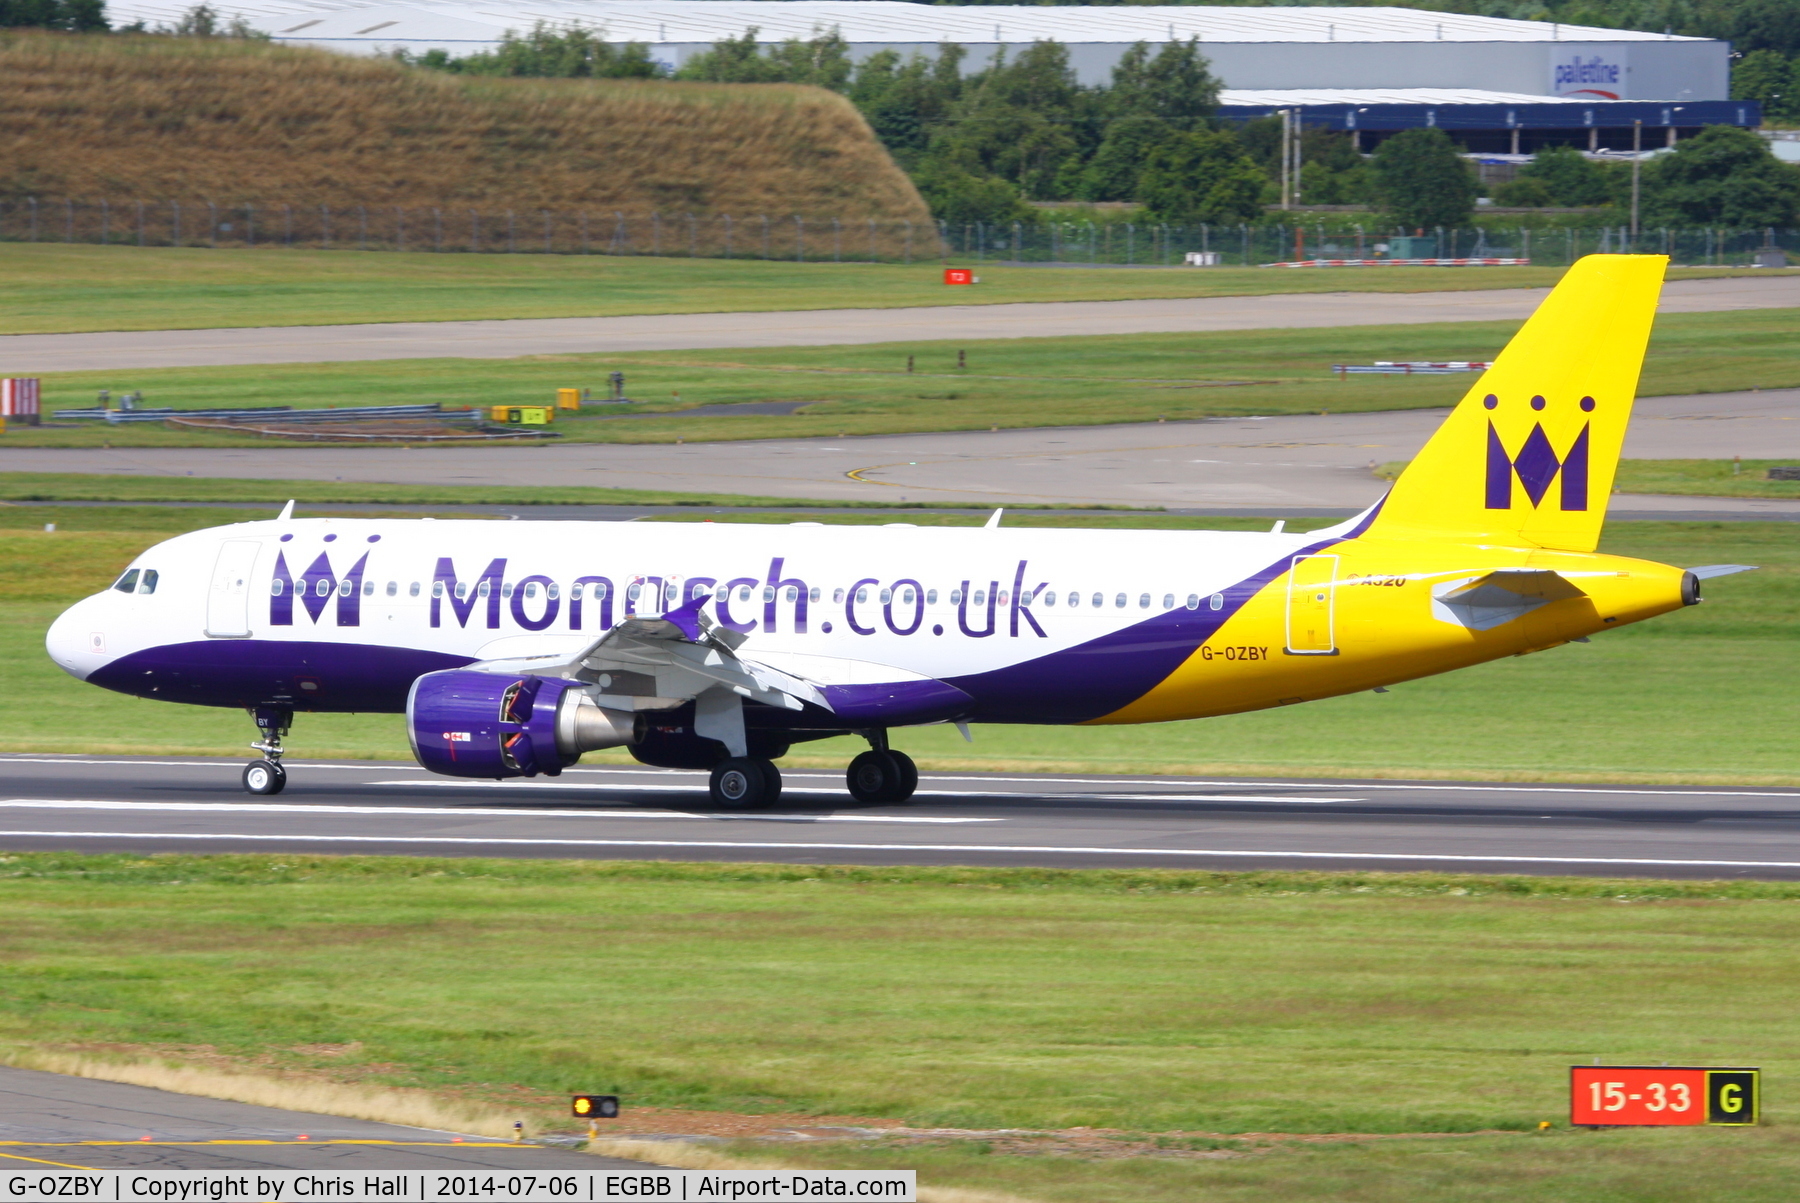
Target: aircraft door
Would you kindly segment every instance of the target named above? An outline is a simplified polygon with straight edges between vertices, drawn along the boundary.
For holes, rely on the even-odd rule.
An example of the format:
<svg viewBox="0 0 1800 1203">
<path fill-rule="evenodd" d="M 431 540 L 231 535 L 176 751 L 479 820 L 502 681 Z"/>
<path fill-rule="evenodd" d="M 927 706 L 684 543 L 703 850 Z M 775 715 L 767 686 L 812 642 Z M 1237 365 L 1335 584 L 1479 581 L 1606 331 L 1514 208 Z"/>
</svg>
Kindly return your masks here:
<svg viewBox="0 0 1800 1203">
<path fill-rule="evenodd" d="M 1288 592 L 1286 653 L 1293 655 L 1335 655 L 1335 579 L 1338 563 L 1337 556 L 1295 556 L 1292 561 Z"/>
<path fill-rule="evenodd" d="M 250 635 L 249 618 L 250 583 L 260 547 L 259 542 L 248 540 L 231 540 L 221 544 L 211 579 L 207 602 L 206 635 L 215 638 L 242 638 Z"/>
</svg>

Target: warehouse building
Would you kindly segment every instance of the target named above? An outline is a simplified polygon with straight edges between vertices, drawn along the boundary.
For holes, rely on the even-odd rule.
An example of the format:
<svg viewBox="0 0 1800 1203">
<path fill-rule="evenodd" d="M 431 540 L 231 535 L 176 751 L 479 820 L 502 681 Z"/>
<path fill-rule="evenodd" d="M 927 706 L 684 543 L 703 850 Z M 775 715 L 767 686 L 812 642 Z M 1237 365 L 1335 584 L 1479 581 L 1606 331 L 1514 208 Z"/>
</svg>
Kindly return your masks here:
<svg viewBox="0 0 1800 1203">
<path fill-rule="evenodd" d="M 1300 107 L 1304 122 L 1353 132 L 1366 144 L 1398 129 L 1435 124 L 1477 151 L 1527 151 L 1555 141 L 1599 148 L 1630 146 L 1634 130 L 1648 131 L 1646 145 L 1658 145 L 1706 124 L 1760 125 L 1756 104 L 1729 101 L 1729 43 L 1717 40 L 1392 8 L 1144 6 L 953 6 L 882 0 L 528 0 L 502 5 L 491 0 L 420 0 L 405 4 L 341 0 L 214 0 L 213 8 L 280 41 L 364 54 L 441 49 L 458 56 L 495 48 L 507 30 L 526 31 L 537 23 L 598 29 L 611 41 L 647 43 L 655 60 L 673 70 L 719 41 L 755 28 L 760 41 L 773 43 L 837 29 L 858 61 L 882 50 L 931 55 L 946 41 L 967 47 L 966 71 L 1049 38 L 1064 43 L 1082 83 L 1102 83 L 1132 43 L 1198 39 L 1226 89 L 1225 114 L 1239 119 Z M 116 23 L 172 24 L 185 12 L 191 0 L 111 0 L 108 13 Z"/>
</svg>

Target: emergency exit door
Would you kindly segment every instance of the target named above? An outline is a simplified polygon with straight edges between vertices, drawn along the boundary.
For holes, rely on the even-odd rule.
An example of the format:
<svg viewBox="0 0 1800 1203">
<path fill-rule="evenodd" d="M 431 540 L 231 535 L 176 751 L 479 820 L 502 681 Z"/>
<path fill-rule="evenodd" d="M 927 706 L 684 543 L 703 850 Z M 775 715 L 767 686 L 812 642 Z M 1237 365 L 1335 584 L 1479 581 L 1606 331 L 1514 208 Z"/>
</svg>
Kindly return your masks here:
<svg viewBox="0 0 1800 1203">
<path fill-rule="evenodd" d="M 1335 655 L 1335 577 L 1338 565 L 1337 556 L 1295 556 L 1292 561 L 1288 591 L 1286 653 L 1294 655 Z"/>
<path fill-rule="evenodd" d="M 205 633 L 212 638 L 241 638 L 250 635 L 249 618 L 250 583 L 260 547 L 259 542 L 247 540 L 233 540 L 222 543 L 215 564 L 209 590 Z"/>
</svg>

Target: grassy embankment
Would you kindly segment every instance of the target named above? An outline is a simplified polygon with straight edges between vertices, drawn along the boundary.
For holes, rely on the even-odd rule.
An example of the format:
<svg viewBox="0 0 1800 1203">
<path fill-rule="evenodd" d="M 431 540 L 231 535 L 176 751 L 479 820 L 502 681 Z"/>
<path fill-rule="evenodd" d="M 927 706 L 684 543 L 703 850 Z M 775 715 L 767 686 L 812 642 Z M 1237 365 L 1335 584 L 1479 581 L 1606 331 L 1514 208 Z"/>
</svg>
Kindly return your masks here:
<svg viewBox="0 0 1800 1203">
<path fill-rule="evenodd" d="M 602 396 L 609 371 L 623 371 L 639 417 L 618 418 L 603 404 L 558 421 L 563 440 L 628 443 L 804 437 L 1135 422 L 1255 414 L 1353 412 L 1449 406 L 1476 382 L 1473 376 L 1333 377 L 1330 365 L 1389 359 L 1483 359 L 1498 353 L 1517 323 L 1444 323 L 1400 326 L 879 344 L 845 347 L 535 356 L 511 360 L 435 360 L 93 371 L 45 376 L 46 407 L 92 406 L 97 389 L 142 390 L 148 404 L 182 406 L 380 404 L 430 400 L 452 405 L 547 401 L 558 387 L 589 387 Z M 1660 319 L 1648 353 L 1640 393 L 1654 395 L 1800 385 L 1800 310 L 1671 315 Z M 94 424 L 8 430 L 7 446 L 141 446 L 271 445 L 252 436 Z M 659 416 L 699 405 L 780 401 L 805 405 L 791 415 Z"/>
<path fill-rule="evenodd" d="M 283 203 L 293 206 L 304 224 L 322 204 L 337 212 L 334 237 L 339 243 L 362 236 L 355 206 L 366 207 L 375 233 L 383 234 L 395 208 L 446 210 L 454 221 L 472 211 L 517 210 L 516 238 L 541 241 L 538 211 L 590 211 L 603 244 L 615 209 L 632 215 L 702 213 L 826 214 L 849 220 L 928 221 L 923 201 L 847 99 L 819 88 L 605 80 L 469 78 L 407 68 L 390 60 L 233 39 L 58 35 L 10 30 L 0 37 L 0 141 L 7 145 L 0 195 L 111 200 L 113 239 L 136 241 L 135 202 L 147 203 L 150 237 L 168 238 L 170 201 L 188 210 L 183 240 L 206 241 L 205 202 L 218 204 L 234 228 L 217 232 L 227 242 L 243 239 L 243 205 L 255 205 L 266 241 Z M 40 215 L 40 238 L 62 236 L 57 204 Z M 414 244 L 436 232 L 413 213 Z M 84 212 L 82 232 L 97 231 L 97 219 Z"/>
<path fill-rule="evenodd" d="M 713 866 L 521 861 L 19 854 L 0 863 L 0 1041 L 14 1060 L 45 1050 L 243 1070 L 363 1089 L 413 1088 L 461 1108 L 567 1130 L 566 1094 L 603 1088 L 625 1097 L 624 1130 L 683 1131 L 676 1108 L 902 1119 L 917 1127 L 1061 1129 L 1056 1140 L 978 1131 L 928 1142 L 760 1147 L 764 1159 L 828 1165 L 918 1167 L 925 1184 L 1007 1190 L 1050 1203 L 1159 1203 L 1193 1199 L 1682 1201 L 1789 1199 L 1800 1160 L 1791 1087 L 1800 1057 L 1787 1003 L 1800 986 L 1800 892 L 1794 885 L 1333 874 Z M 1566 1128 L 1567 1065 L 1597 1057 L 1613 1063 L 1750 1064 L 1764 1068 L 1768 1129 L 1589 1133 Z"/>
<path fill-rule="evenodd" d="M 0 242 L 0 265 L 11 285 L 0 299 L 0 334 L 622 315 L 1146 299 L 1329 292 L 1428 292 L 1552 286 L 1563 268 L 1430 269 L 1426 268 L 1326 271 L 1094 269 L 981 265 L 979 286 L 945 288 L 935 261 L 926 256 L 914 265 L 601 256 L 392 253 L 264 248 L 252 253 L 222 253 L 208 249 Z M 1746 274 L 1732 269 L 1674 269 L 1671 280 Z"/>
<path fill-rule="evenodd" d="M 1791 741 L 1800 706 L 1788 684 L 1800 669 L 1792 625 L 1800 615 L 1800 552 L 1786 523 L 1621 523 L 1609 528 L 1604 549 L 1682 565 L 1733 562 L 1764 565 L 1760 571 L 1708 582 L 1709 603 L 1575 645 L 1399 686 L 1387 695 L 1360 694 L 1296 707 L 1197 722 L 1110 728 L 978 727 L 972 747 L 947 727 L 904 731 L 896 741 L 928 766 L 946 768 L 1724 782 L 1800 783 Z M 63 605 L 104 586 L 139 550 L 172 533 L 235 520 L 231 511 L 57 507 L 0 508 L 0 749 L 242 755 L 250 731 L 242 714 L 129 699 L 75 682 L 54 668 L 42 651 L 42 633 Z M 408 757 L 402 722 L 394 715 L 302 715 L 291 745 L 295 756 Z M 1034 513 L 1009 519 L 1018 525 L 1267 529 L 1255 521 Z M 803 745 L 786 763 L 841 767 L 856 752 L 855 740 Z M 976 524 L 982 516 L 913 515 L 921 524 Z M 600 753 L 590 761 L 624 760 L 618 753 Z"/>
</svg>

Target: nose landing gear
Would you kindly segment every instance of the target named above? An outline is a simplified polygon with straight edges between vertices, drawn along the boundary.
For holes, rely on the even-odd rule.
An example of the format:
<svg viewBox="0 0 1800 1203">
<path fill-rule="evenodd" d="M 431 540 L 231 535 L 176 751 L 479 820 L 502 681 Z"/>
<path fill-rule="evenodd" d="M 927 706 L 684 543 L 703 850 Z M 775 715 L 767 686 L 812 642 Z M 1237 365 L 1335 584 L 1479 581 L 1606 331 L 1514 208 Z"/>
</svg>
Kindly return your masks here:
<svg viewBox="0 0 1800 1203">
<path fill-rule="evenodd" d="M 264 758 L 253 762 L 245 767 L 242 777 L 243 785 L 247 792 L 259 795 L 272 795 L 281 793 L 287 783 L 287 774 L 282 762 L 283 751 L 282 736 L 291 729 L 292 711 L 256 707 L 251 713 L 263 738 L 249 747 L 264 753 Z"/>
</svg>

